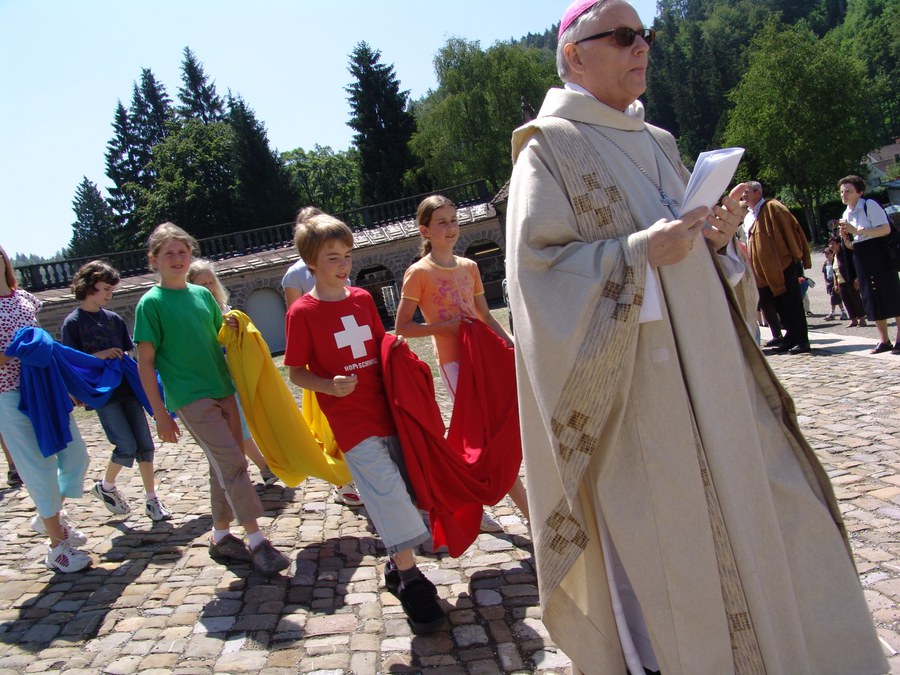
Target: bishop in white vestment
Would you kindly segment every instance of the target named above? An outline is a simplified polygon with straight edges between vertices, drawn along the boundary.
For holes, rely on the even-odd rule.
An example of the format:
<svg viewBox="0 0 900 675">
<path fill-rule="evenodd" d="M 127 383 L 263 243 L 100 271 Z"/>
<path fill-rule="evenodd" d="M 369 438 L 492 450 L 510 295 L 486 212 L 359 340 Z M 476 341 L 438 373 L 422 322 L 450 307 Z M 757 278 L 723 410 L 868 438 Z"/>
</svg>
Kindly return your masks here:
<svg viewBox="0 0 900 675">
<path fill-rule="evenodd" d="M 887 668 L 861 588 L 829 480 L 798 428 L 792 401 L 770 369 L 751 332 L 756 304 L 754 280 L 730 241 L 745 211 L 730 197 L 712 211 L 679 212 L 687 176 L 672 135 L 645 123 L 638 96 L 643 93 L 651 32 L 644 30 L 634 8 L 621 0 L 574 3 L 561 22 L 560 71 L 567 88 L 550 90 L 536 120 L 515 131 L 509 207 L 507 277 L 517 345 L 517 380 L 529 497 L 544 624 L 579 671 L 608 675 L 660 670 L 665 675 L 760 673 L 800 675 L 885 673 Z"/>
</svg>

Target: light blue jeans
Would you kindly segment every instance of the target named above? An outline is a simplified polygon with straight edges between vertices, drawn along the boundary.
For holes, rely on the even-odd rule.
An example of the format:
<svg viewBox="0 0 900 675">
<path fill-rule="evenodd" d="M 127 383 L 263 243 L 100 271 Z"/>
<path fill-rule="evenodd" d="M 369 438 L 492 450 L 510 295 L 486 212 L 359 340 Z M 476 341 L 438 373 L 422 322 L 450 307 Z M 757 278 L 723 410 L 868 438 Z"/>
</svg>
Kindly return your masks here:
<svg viewBox="0 0 900 675">
<path fill-rule="evenodd" d="M 430 535 L 410 495 L 400 466 L 404 466 L 402 449 L 396 436 L 382 437 L 373 436 L 365 439 L 345 453 L 344 457 L 358 490 L 364 501 L 365 508 L 385 546 L 389 555 L 418 545 L 430 539 Z"/>
<path fill-rule="evenodd" d="M 89 461 L 85 444 L 73 419 L 69 417 L 70 429 L 73 439 L 66 448 L 50 457 L 43 457 L 31 421 L 18 409 L 20 395 L 18 391 L 0 393 L 0 427 L 13 460 L 39 515 L 43 518 L 51 517 L 61 511 L 63 498 L 80 498 L 83 493 L 83 483 Z"/>
</svg>

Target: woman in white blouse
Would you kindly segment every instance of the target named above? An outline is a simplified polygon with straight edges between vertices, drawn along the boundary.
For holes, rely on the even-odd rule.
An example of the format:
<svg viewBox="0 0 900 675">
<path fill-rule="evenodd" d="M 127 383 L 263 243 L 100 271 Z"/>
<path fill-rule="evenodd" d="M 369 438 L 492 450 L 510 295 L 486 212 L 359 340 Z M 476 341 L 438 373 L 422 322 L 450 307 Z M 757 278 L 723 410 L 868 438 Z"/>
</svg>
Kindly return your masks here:
<svg viewBox="0 0 900 675">
<path fill-rule="evenodd" d="M 859 288 L 867 318 L 874 321 L 879 332 L 880 341 L 870 353 L 876 354 L 888 351 L 900 355 L 900 280 L 890 261 L 885 238 L 892 232 L 885 212 L 877 202 L 863 198 L 865 183 L 859 176 L 851 175 L 841 179 L 838 185 L 842 201 L 847 207 L 839 223 L 841 235 L 848 249 L 852 250 Z M 893 316 L 899 331 L 893 346 L 888 336 L 887 322 Z"/>
</svg>

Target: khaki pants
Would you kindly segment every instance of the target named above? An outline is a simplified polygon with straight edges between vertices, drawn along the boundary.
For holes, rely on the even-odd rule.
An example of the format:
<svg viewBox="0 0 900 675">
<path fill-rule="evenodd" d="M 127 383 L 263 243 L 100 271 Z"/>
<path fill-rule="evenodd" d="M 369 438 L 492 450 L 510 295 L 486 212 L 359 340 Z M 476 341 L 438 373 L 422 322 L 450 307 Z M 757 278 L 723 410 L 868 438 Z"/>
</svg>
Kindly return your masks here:
<svg viewBox="0 0 900 675">
<path fill-rule="evenodd" d="M 236 518 L 240 524 L 259 518 L 263 513 L 262 504 L 250 480 L 247 469 L 247 461 L 242 448 L 242 432 L 235 396 L 230 396 L 223 399 L 201 398 L 177 410 L 177 414 L 182 423 L 205 453 L 210 465 L 210 494 L 213 522 L 230 522 Z"/>
</svg>

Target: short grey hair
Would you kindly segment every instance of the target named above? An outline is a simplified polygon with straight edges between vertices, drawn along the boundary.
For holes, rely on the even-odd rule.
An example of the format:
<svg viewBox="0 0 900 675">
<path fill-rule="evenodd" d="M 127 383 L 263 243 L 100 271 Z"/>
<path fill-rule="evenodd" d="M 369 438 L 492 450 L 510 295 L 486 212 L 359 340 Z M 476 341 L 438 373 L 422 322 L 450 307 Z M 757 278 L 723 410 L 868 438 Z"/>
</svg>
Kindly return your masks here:
<svg viewBox="0 0 900 675">
<path fill-rule="evenodd" d="M 569 69 L 564 52 L 564 48 L 566 44 L 574 42 L 586 36 L 585 24 L 598 18 L 600 11 L 607 2 L 607 0 L 599 0 L 592 7 L 583 13 L 569 25 L 560 37 L 558 41 L 556 56 L 557 71 L 560 78 L 564 82 L 568 81 Z"/>
<path fill-rule="evenodd" d="M 761 183 L 757 181 L 749 181 L 745 184 L 747 185 L 747 189 L 760 192 L 760 194 L 763 194 L 763 188 Z"/>
</svg>

